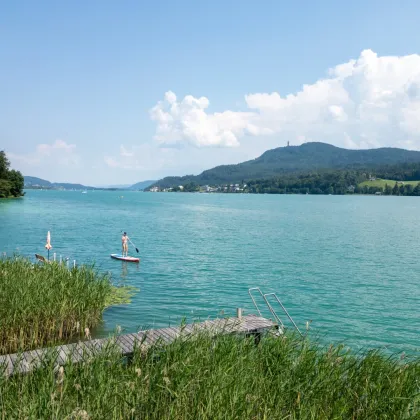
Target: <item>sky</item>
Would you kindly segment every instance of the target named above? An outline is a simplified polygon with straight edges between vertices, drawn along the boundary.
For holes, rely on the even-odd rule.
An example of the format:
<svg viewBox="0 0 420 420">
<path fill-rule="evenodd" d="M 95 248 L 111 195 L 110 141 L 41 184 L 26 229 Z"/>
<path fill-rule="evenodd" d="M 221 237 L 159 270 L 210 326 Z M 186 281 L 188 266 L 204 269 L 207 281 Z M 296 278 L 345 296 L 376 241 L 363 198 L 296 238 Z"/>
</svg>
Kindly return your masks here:
<svg viewBox="0 0 420 420">
<path fill-rule="evenodd" d="M 320 141 L 352 149 L 390 146 L 420 150 L 420 32 L 418 28 L 420 2 L 416 1 L 282 1 L 221 0 L 137 1 L 15 1 L 2 3 L 0 18 L 0 150 L 5 150 L 13 167 L 26 175 L 41 177 L 53 182 L 74 182 L 95 186 L 133 183 L 173 175 L 197 174 L 214 166 L 253 159 L 269 149 L 312 141 Z"/>
</svg>

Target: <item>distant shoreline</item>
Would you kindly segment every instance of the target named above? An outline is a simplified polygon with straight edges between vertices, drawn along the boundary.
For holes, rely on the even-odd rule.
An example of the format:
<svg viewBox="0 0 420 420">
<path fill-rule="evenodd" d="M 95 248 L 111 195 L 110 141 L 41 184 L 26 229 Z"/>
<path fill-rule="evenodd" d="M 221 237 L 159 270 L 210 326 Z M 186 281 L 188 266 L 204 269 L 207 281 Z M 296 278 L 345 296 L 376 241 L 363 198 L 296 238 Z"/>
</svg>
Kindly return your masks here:
<svg viewBox="0 0 420 420">
<path fill-rule="evenodd" d="M 24 198 L 24 194 L 22 195 L 17 197 L 15 196 L 4 197 L 0 197 L 0 200 L 5 200 L 20 199 Z"/>
<path fill-rule="evenodd" d="M 25 190 L 56 191 L 77 192 L 88 191 L 129 192 L 163 193 L 201 194 L 222 195 L 276 195 L 299 196 L 309 195 L 312 196 L 378 196 L 409 197 L 417 197 L 417 195 L 397 195 L 380 193 L 382 194 L 372 193 L 353 193 L 337 194 L 333 193 L 329 194 L 325 193 L 294 193 L 290 192 L 282 193 L 258 192 L 225 192 L 219 191 L 215 192 L 197 191 L 156 191 L 132 190 L 98 188 L 94 190 L 82 190 L 46 188 L 25 188 Z M 0 199 L 6 200 L 11 199 L 22 198 L 25 196 L 18 197 L 2 198 Z"/>
</svg>

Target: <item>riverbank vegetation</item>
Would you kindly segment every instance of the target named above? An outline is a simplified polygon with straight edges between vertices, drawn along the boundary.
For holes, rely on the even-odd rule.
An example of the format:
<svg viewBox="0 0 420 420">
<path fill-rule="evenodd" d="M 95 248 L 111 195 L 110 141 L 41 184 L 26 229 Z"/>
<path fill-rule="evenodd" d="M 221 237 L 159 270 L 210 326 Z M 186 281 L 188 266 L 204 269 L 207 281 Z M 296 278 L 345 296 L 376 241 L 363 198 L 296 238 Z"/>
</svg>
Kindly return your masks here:
<svg viewBox="0 0 420 420">
<path fill-rule="evenodd" d="M 4 151 L 0 151 L 0 198 L 5 198 L 20 197 L 24 195 L 23 191 L 24 183 L 24 178 L 20 172 L 15 170 L 10 170 L 10 163 Z"/>
<path fill-rule="evenodd" d="M 361 355 L 352 354 L 342 346 L 325 348 L 294 336 L 275 337 L 267 335 L 256 345 L 254 339 L 231 336 L 220 336 L 215 339 L 205 335 L 201 335 L 194 339 L 184 340 L 178 339 L 165 347 L 154 346 L 145 353 L 137 349 L 129 364 L 110 347 L 88 362 L 76 365 L 69 364 L 59 368 L 47 363 L 40 369 L 29 374 L 8 378 L 0 377 L 0 410 L 6 418 L 28 418 L 117 419 L 123 418 L 142 419 L 220 419 L 224 418 L 265 419 L 400 419 L 417 418 L 420 414 L 420 363 L 418 359 L 391 358 L 374 351 Z"/>
<path fill-rule="evenodd" d="M 17 257 L 13 258 L 0 258 L 0 354 L 12 353 L 21 350 L 27 350 L 47 345 L 64 342 L 72 338 L 82 336 L 101 322 L 103 309 L 114 304 L 128 303 L 133 290 L 127 287 L 121 288 L 113 285 L 109 276 L 98 274 L 92 267 L 80 266 L 70 270 L 64 265 L 59 263 L 41 264 L 34 264 L 25 258 Z"/>
</svg>

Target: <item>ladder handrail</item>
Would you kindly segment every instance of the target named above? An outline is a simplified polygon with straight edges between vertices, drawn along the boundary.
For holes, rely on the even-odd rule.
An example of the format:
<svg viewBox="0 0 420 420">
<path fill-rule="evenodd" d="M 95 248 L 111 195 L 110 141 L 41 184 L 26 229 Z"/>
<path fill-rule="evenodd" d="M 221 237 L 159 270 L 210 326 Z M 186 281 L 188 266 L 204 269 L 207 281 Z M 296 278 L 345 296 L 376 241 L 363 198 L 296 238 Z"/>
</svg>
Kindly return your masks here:
<svg viewBox="0 0 420 420">
<path fill-rule="evenodd" d="M 268 308 L 276 320 L 281 326 L 284 330 L 285 327 L 279 316 L 277 314 L 270 303 L 267 298 L 269 296 L 274 296 L 284 312 L 300 335 L 303 337 L 303 335 L 290 315 L 278 297 L 275 292 L 263 294 L 259 287 L 248 288 L 248 292 L 260 316 L 262 316 L 261 312 L 251 292 L 253 290 L 257 290 L 261 296 L 264 300 Z"/>
<path fill-rule="evenodd" d="M 275 298 L 282 308 L 284 312 L 285 312 L 289 319 L 292 323 L 301 336 L 303 336 L 303 335 L 290 315 L 278 297 L 276 293 L 269 293 L 264 295 L 265 296 L 274 296 Z"/>
<path fill-rule="evenodd" d="M 248 292 L 260 316 L 262 316 L 261 312 L 258 307 L 252 295 L 251 290 L 258 290 L 262 297 L 263 297 L 263 295 L 259 287 L 248 288 Z"/>
<path fill-rule="evenodd" d="M 253 302 L 260 316 L 262 316 L 261 312 L 258 307 L 251 293 L 251 290 L 258 290 L 261 296 L 264 300 L 268 308 L 276 320 L 281 326 L 283 328 L 284 328 L 284 324 L 283 323 L 274 310 L 271 305 L 268 301 L 265 296 L 261 291 L 259 287 L 253 287 L 248 290 L 249 295 L 250 295 Z"/>
</svg>

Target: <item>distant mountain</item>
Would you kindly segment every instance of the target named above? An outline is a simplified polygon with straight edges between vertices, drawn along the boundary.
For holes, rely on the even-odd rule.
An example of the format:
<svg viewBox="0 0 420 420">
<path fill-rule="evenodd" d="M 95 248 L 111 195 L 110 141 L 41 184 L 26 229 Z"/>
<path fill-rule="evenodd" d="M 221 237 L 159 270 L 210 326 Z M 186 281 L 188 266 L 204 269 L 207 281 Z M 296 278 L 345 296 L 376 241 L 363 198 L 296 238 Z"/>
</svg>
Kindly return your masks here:
<svg viewBox="0 0 420 420">
<path fill-rule="evenodd" d="M 147 188 L 157 182 L 155 181 L 157 180 L 145 180 L 147 181 L 142 181 L 130 186 L 129 189 L 134 190 L 142 190 Z"/>
<path fill-rule="evenodd" d="M 281 147 L 269 150 L 256 159 L 233 165 L 222 165 L 205 171 L 198 175 L 188 175 L 180 177 L 166 177 L 151 185 L 164 188 L 182 185 L 192 182 L 202 185 L 216 185 L 274 177 L 284 174 L 323 169 L 358 168 L 368 168 L 405 163 L 415 163 L 420 162 L 420 152 L 396 148 L 384 148 L 361 150 L 352 150 L 336 147 L 329 144 L 317 142 L 311 142 L 296 146 Z"/>
<path fill-rule="evenodd" d="M 52 183 L 46 180 L 40 178 L 29 176 L 24 176 L 24 186 L 27 187 L 36 186 L 47 187 L 51 187 L 52 185 Z"/>
<path fill-rule="evenodd" d="M 143 190 L 151 185 L 157 181 L 155 180 L 148 180 L 137 183 L 133 185 L 128 184 L 122 185 L 112 185 L 97 187 L 86 186 L 81 184 L 65 183 L 53 183 L 49 181 L 36 177 L 28 176 L 24 176 L 24 188 L 39 188 L 60 189 L 73 190 L 71 189 L 82 190 L 91 190 L 95 189 L 102 190 L 106 189 L 111 190 L 116 190 L 120 189 L 129 190 Z"/>
<path fill-rule="evenodd" d="M 49 181 L 40 178 L 29 176 L 24 176 L 24 188 L 39 188 L 62 189 L 70 189 L 83 190 L 87 189 L 91 190 L 95 187 L 86 186 L 81 184 L 65 183 L 52 183 Z"/>
</svg>

